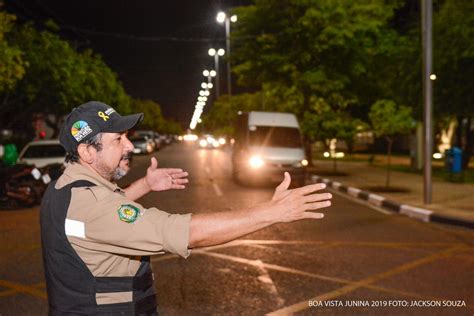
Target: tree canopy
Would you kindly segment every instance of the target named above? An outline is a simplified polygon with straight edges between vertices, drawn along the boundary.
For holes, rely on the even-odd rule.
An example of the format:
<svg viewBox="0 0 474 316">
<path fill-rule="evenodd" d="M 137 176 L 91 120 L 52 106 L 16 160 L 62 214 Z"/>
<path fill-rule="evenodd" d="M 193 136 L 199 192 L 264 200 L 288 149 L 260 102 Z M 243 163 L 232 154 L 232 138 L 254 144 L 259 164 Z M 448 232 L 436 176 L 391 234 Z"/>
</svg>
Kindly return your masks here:
<svg viewBox="0 0 474 316">
<path fill-rule="evenodd" d="M 0 11 L 0 94 L 2 105 L 0 112 L 4 128 L 15 127 L 19 129 L 31 128 L 31 118 L 35 113 L 48 114 L 53 114 L 58 117 L 68 113 L 72 108 L 90 100 L 96 100 L 107 103 L 117 109 L 121 114 L 128 114 L 132 112 L 132 98 L 125 90 L 116 73 L 90 48 L 79 51 L 66 40 L 62 39 L 58 34 L 59 27 L 50 20 L 40 26 L 32 23 L 16 24 L 14 15 Z M 167 122 L 162 115 L 159 105 L 149 100 L 137 100 L 133 102 L 135 110 L 146 112 L 145 123 L 149 128 L 176 131 L 182 130 L 177 122 Z M 47 119 L 47 123 L 57 130 L 57 123 Z"/>
<path fill-rule="evenodd" d="M 22 57 L 22 52 L 19 47 L 11 44 L 7 37 L 12 30 L 14 25 L 15 17 L 16 16 L 0 11 L 0 93 L 4 93 L 13 89 L 17 81 L 21 79 L 24 76 L 26 63 Z"/>
</svg>

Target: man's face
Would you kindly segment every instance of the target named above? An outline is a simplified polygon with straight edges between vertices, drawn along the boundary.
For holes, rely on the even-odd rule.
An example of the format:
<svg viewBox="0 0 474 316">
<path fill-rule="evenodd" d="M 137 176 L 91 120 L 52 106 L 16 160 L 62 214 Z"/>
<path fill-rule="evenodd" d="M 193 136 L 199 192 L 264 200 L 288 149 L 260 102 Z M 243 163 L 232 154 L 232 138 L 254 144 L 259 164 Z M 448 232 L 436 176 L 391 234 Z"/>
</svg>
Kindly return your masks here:
<svg viewBox="0 0 474 316">
<path fill-rule="evenodd" d="M 126 175 L 130 168 L 130 158 L 133 151 L 134 147 L 128 138 L 126 133 L 103 133 L 101 141 L 102 145 L 102 150 L 98 151 L 96 157 L 95 168 L 102 176 L 110 181 L 115 181 Z"/>
</svg>

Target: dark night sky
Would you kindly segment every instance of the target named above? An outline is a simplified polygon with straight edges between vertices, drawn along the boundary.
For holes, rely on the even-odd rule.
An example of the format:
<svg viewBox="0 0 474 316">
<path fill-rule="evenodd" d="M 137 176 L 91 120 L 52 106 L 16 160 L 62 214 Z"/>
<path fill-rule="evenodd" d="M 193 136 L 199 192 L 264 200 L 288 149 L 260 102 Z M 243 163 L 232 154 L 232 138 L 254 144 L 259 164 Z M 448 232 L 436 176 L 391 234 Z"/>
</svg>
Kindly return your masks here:
<svg viewBox="0 0 474 316">
<path fill-rule="evenodd" d="M 160 104 L 165 116 L 177 119 L 187 128 L 191 118 L 201 82 L 205 79 L 202 75 L 202 70 L 214 68 L 213 58 L 207 55 L 207 50 L 211 47 L 225 47 L 225 30 L 223 24 L 218 24 L 215 20 L 216 12 L 233 7 L 248 4 L 246 0 L 182 0 L 170 1 L 148 0 L 131 1 L 89 0 L 6 0 L 6 9 L 17 15 L 20 21 L 31 20 L 40 21 L 51 17 L 62 29 L 61 35 L 76 44 L 81 49 L 89 47 L 103 56 L 105 61 L 119 76 L 127 91 L 132 97 L 152 99 Z M 225 80 L 225 65 L 221 62 L 221 79 Z M 225 81 L 221 81 L 221 92 L 225 91 Z"/>
</svg>

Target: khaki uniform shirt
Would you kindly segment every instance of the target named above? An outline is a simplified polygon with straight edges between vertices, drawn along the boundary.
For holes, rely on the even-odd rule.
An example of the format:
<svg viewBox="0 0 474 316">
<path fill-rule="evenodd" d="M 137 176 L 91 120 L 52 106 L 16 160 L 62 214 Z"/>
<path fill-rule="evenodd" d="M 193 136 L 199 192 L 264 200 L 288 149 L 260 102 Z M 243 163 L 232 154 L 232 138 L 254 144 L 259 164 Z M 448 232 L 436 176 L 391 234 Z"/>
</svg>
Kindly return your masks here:
<svg viewBox="0 0 474 316">
<path fill-rule="evenodd" d="M 184 215 L 167 213 L 156 208 L 145 208 L 141 205 L 126 198 L 124 191 L 115 184 L 108 181 L 78 163 L 74 163 L 67 166 L 63 174 L 54 187 L 58 189 L 78 180 L 88 180 L 97 186 L 73 188 L 65 224 L 66 235 L 73 248 L 84 262 L 94 276 L 134 276 L 140 265 L 140 257 L 171 252 L 186 258 L 191 254 L 188 248 L 191 214 Z M 96 298 L 98 304 L 104 304 L 126 302 L 132 301 L 132 292 L 121 292 L 117 293 L 97 293 Z"/>
</svg>

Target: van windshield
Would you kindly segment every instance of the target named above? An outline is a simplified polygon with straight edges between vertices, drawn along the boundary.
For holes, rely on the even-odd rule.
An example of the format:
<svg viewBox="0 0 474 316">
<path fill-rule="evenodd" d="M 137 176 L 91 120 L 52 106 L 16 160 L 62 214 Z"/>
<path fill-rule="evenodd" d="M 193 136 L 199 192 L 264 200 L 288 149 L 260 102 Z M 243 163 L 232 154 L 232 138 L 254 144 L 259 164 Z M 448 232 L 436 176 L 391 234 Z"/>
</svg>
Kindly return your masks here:
<svg viewBox="0 0 474 316">
<path fill-rule="evenodd" d="M 255 130 L 249 130 L 249 136 L 250 146 L 278 147 L 297 148 L 301 148 L 302 144 L 299 129 L 290 127 L 259 126 L 256 126 Z"/>
</svg>

